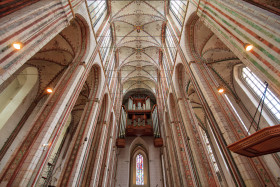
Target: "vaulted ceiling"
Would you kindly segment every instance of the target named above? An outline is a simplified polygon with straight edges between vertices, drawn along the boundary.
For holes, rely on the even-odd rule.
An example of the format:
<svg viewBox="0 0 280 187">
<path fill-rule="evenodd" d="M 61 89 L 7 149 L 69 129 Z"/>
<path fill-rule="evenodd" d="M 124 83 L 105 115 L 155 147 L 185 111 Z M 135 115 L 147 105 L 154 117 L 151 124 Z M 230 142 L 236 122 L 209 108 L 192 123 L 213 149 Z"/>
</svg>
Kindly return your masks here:
<svg viewBox="0 0 280 187">
<path fill-rule="evenodd" d="M 114 32 L 116 52 L 119 58 L 119 70 L 121 73 L 123 88 L 123 92 L 126 93 L 131 90 L 140 89 L 147 89 L 155 93 L 158 78 L 159 56 L 160 49 L 162 45 L 162 30 L 166 21 L 165 11 L 164 10 L 166 2 L 158 0 L 156 1 L 127 1 L 113 0 L 110 2 L 111 12 L 111 21 Z"/>
</svg>

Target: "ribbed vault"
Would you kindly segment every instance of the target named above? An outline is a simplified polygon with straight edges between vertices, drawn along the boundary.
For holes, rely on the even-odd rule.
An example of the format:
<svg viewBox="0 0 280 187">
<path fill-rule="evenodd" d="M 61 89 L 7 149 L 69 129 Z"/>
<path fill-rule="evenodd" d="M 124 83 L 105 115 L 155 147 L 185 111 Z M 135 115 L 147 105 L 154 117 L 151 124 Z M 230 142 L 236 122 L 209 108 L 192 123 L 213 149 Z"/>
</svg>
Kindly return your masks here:
<svg viewBox="0 0 280 187">
<path fill-rule="evenodd" d="M 165 1 L 125 1 L 113 0 L 110 1 L 111 13 L 111 21 L 114 32 L 115 41 L 114 46 L 116 48 L 116 52 L 119 58 L 119 68 L 123 89 L 123 93 L 126 93 L 131 90 L 140 89 L 147 89 L 155 93 L 158 78 L 159 54 L 161 49 L 162 43 L 161 37 L 162 33 L 162 26 L 166 21 L 164 10 L 165 5 Z"/>
</svg>

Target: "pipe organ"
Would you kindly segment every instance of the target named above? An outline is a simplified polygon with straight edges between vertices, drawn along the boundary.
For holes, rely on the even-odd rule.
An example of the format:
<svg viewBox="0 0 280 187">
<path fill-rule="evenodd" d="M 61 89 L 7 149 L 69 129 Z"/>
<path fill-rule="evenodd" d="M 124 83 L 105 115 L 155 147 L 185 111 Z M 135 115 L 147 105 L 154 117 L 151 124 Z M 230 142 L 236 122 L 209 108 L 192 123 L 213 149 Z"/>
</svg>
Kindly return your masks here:
<svg viewBox="0 0 280 187">
<path fill-rule="evenodd" d="M 129 97 L 127 102 L 123 104 L 121 111 L 121 115 L 119 129 L 119 136 L 116 143 L 118 147 L 125 147 L 125 136 L 154 136 L 154 142 L 156 147 L 162 147 L 162 140 L 160 136 L 160 131 L 158 118 L 157 107 L 155 103 L 152 103 L 150 97 L 143 95 L 135 95 Z M 154 107 L 151 109 L 151 105 Z"/>
</svg>

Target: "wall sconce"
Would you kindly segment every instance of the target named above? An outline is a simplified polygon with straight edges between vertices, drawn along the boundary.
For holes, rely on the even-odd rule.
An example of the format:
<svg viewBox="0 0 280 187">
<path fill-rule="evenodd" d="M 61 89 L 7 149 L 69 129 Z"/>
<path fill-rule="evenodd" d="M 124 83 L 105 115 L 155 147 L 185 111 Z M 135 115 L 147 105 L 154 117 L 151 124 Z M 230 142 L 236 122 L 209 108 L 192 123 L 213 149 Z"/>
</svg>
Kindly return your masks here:
<svg viewBox="0 0 280 187">
<path fill-rule="evenodd" d="M 19 42 L 14 42 L 12 45 L 14 49 L 18 50 L 22 49 L 23 45 L 23 43 Z"/>
<path fill-rule="evenodd" d="M 44 144 L 42 145 L 43 149 L 44 150 L 48 149 L 46 148 L 49 147 L 51 143 L 47 143 L 49 144 Z"/>
<path fill-rule="evenodd" d="M 217 91 L 222 94 L 223 93 L 225 92 L 225 88 L 222 86 L 218 86 Z"/>
<path fill-rule="evenodd" d="M 244 43 L 244 49 L 247 51 L 251 51 L 253 49 L 253 45 L 248 43 Z"/>
<path fill-rule="evenodd" d="M 49 87 L 44 91 L 48 94 L 49 94 L 53 93 L 53 89 Z"/>
</svg>

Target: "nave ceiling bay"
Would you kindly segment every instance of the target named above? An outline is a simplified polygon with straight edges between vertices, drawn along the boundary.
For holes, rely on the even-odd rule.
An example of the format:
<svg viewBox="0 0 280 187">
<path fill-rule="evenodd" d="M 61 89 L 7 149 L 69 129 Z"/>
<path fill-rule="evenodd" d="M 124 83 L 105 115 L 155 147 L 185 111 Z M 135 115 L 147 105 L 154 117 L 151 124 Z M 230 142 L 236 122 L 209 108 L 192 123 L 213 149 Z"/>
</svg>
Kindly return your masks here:
<svg viewBox="0 0 280 187">
<path fill-rule="evenodd" d="M 115 40 L 114 46 L 119 59 L 119 70 L 121 74 L 124 94 L 131 90 L 138 89 L 147 89 L 155 93 L 158 77 L 159 62 L 162 45 L 162 41 L 163 33 L 166 21 L 165 9 L 167 1 L 127 1 L 113 0 L 110 1 L 111 13 L 111 21 L 114 32 L 113 33 Z"/>
</svg>

